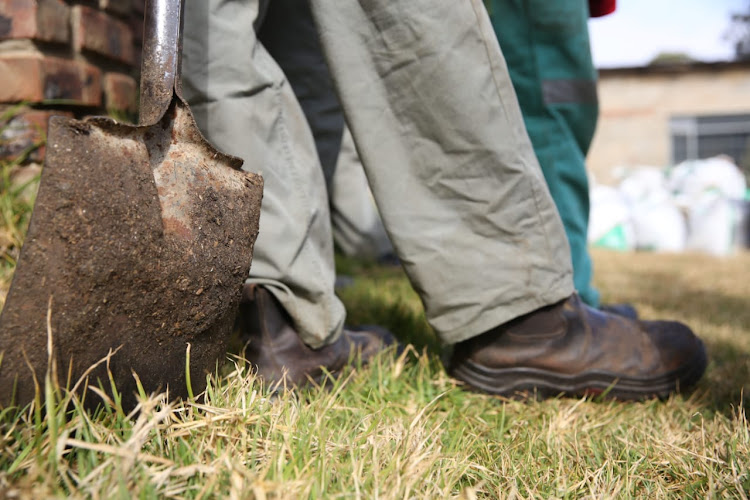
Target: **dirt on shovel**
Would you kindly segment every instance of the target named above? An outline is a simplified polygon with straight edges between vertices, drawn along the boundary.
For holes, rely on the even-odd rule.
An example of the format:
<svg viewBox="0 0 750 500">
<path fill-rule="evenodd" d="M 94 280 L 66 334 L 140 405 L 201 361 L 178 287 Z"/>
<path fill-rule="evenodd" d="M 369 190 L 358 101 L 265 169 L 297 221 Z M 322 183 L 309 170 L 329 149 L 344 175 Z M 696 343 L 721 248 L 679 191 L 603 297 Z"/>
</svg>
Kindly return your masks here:
<svg viewBox="0 0 750 500">
<path fill-rule="evenodd" d="M 102 117 L 79 121 L 53 117 L 50 126 L 47 159 L 29 230 L 0 322 L 0 407 L 31 402 L 46 373 L 50 337 L 61 385 L 74 383 L 90 366 L 118 348 L 108 365 L 127 408 L 136 404 L 134 371 L 147 391 L 169 389 L 171 396 L 186 396 L 186 348 L 190 344 L 191 383 L 196 394 L 204 388 L 206 375 L 223 359 L 258 230 L 262 185 L 262 177 L 239 170 L 241 160 L 216 152 L 201 135 L 186 104 L 176 97 L 162 119 L 152 126 L 126 126 Z M 101 384 L 110 393 L 106 366 L 102 365 L 87 376 L 90 384 Z"/>
</svg>

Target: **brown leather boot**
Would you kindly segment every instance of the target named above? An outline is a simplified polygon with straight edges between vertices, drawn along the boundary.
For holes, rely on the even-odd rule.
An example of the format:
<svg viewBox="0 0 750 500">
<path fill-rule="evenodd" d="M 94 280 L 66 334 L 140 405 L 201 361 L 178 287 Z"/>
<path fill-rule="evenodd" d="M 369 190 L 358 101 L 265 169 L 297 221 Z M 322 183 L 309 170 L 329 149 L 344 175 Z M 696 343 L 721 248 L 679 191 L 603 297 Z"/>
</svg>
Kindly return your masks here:
<svg viewBox="0 0 750 500">
<path fill-rule="evenodd" d="M 359 362 L 365 365 L 375 354 L 396 343 L 391 333 L 383 328 L 375 326 L 364 327 L 360 329 L 345 329 L 335 342 L 317 349 L 312 349 L 302 342 L 289 316 L 273 295 L 261 286 L 245 284 L 237 324 L 245 350 L 245 358 L 252 363 L 257 371 L 257 375 L 270 385 L 302 386 L 310 382 L 318 382 L 323 380 L 327 372 L 335 375 L 352 362 Z"/>
<path fill-rule="evenodd" d="M 667 396 L 671 393 L 686 389 L 698 381 L 706 368 L 707 358 L 703 344 L 687 326 L 677 322 L 655 321 L 635 321 L 619 315 L 607 314 L 587 306 L 575 294 L 564 301 L 535 311 L 456 345 L 448 369 L 452 376 L 476 388 L 489 393 L 510 396 L 531 392 L 541 396 L 599 394 L 608 390 L 607 397 L 628 400 Z"/>
</svg>

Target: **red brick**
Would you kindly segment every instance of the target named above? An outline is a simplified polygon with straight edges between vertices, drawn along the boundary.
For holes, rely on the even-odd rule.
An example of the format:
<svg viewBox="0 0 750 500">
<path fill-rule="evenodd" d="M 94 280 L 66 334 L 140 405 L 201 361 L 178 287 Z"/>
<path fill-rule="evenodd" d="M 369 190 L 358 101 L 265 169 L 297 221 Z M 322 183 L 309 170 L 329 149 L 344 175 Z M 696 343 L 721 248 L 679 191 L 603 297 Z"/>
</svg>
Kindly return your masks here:
<svg viewBox="0 0 750 500">
<path fill-rule="evenodd" d="M 45 148 L 43 143 L 47 130 L 48 121 L 51 116 L 59 115 L 72 117 L 72 113 L 57 111 L 27 110 L 16 115 L 4 122 L 0 122 L 0 159 L 9 159 L 16 158 L 31 146 L 40 145 L 29 154 L 28 160 L 35 161 L 40 161 L 44 158 Z"/>
<path fill-rule="evenodd" d="M 29 55 L 21 54 L 0 55 L 0 72 L 3 76 L 3 84 L 0 88 L 0 102 L 11 102 L 28 101 L 37 102 L 43 99 L 44 94 L 40 82 L 42 82 L 42 69 L 41 56 L 34 54 Z"/>
<path fill-rule="evenodd" d="M 61 99 L 77 105 L 101 106 L 101 73 L 99 69 L 89 64 L 70 60 L 44 56 L 37 53 L 9 53 L 0 55 L 0 75 L 3 75 L 3 84 L 0 88 L 0 102 L 18 102 L 22 101 L 39 102 L 46 100 Z"/>
<path fill-rule="evenodd" d="M 72 16 L 73 24 L 73 44 L 76 51 L 88 50 L 113 59 L 130 64 L 134 63 L 135 57 L 132 32 L 127 24 L 105 13 L 89 7 L 79 5 L 74 7 Z"/>
<path fill-rule="evenodd" d="M 135 80 L 131 77 L 127 75 L 118 73 L 108 73 L 104 75 L 103 86 L 105 97 L 105 105 L 107 110 L 111 110 L 136 112 L 136 99 L 137 85 Z"/>
<path fill-rule="evenodd" d="M 106 10 L 122 16 L 127 16 L 131 13 L 133 5 L 133 0 L 99 0 L 99 5 L 100 9 Z"/>
<path fill-rule="evenodd" d="M 0 39 L 14 39 L 25 38 L 53 42 L 66 43 L 70 40 L 69 17 L 69 7 L 60 0 L 0 0 Z"/>
</svg>

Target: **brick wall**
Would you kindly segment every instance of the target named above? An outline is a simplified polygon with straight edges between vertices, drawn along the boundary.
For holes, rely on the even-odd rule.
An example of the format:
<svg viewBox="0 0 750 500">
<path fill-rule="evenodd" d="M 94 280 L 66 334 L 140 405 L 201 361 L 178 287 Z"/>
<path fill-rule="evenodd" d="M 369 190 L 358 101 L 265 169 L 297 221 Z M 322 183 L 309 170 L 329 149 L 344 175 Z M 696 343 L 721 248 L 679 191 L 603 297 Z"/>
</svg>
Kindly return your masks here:
<svg viewBox="0 0 750 500">
<path fill-rule="evenodd" d="M 0 0 L 0 159 L 14 157 L 40 139 L 49 117 L 54 114 L 79 117 L 87 115 L 112 113 L 126 117 L 135 116 L 137 101 L 137 80 L 142 32 L 144 0 Z M 42 148 L 32 153 L 31 161 L 41 161 L 44 152 Z"/>
</svg>

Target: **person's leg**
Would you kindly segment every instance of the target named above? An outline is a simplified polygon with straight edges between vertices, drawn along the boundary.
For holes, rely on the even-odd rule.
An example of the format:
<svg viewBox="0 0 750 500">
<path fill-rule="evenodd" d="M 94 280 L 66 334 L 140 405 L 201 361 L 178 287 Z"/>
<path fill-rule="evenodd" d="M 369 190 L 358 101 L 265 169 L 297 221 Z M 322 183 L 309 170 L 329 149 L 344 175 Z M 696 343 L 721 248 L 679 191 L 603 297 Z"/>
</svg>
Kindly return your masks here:
<svg viewBox="0 0 750 500">
<path fill-rule="evenodd" d="M 307 0 L 273 0 L 269 5 L 258 33 L 258 39 L 280 67 L 287 81 L 299 102 L 312 132 L 327 186 L 330 186 L 339 153 L 344 127 L 343 113 L 332 83 L 329 70 L 323 54 Z"/>
<path fill-rule="evenodd" d="M 589 15 L 587 0 L 563 0 L 552 2 L 545 0 L 490 0 L 488 7 L 495 32 L 506 59 L 510 75 L 522 110 L 527 130 L 551 193 L 560 213 L 570 245 L 576 289 L 586 303 L 595 307 L 599 306 L 599 294 L 592 284 L 592 265 L 587 244 L 589 208 L 589 192 L 585 159 L 596 125 L 598 114 L 596 86 L 596 74 L 591 55 L 587 23 Z"/>
<path fill-rule="evenodd" d="M 684 325 L 638 323 L 590 312 L 572 292 L 570 257 L 562 226 L 534 158 L 499 49 L 479 0 L 387 0 L 345 4 L 332 0 L 314 0 L 313 5 L 341 98 L 391 236 L 438 334 L 448 343 L 458 343 L 451 372 L 478 388 L 503 394 L 506 375 L 523 386 L 529 381 L 519 375 L 533 371 L 554 389 L 569 390 L 557 382 L 571 366 L 585 387 L 635 380 L 636 395 L 661 394 L 695 381 L 706 365 L 702 345 Z M 260 116 L 243 125 L 245 133 L 233 136 L 214 104 L 261 94 L 275 85 L 246 88 L 245 79 L 275 66 L 252 59 L 264 53 L 258 44 L 245 47 L 245 57 L 216 66 L 231 48 L 198 39 L 196 50 L 208 49 L 209 57 L 200 60 L 194 76 L 221 77 L 215 84 L 219 92 L 196 93 L 207 125 L 230 137 L 218 142 L 232 153 L 244 139 L 261 149 L 248 150 L 280 172 L 297 172 L 294 153 L 287 152 L 283 162 L 263 154 L 264 141 L 253 138 L 257 134 L 273 143 L 274 126 L 264 129 Z M 252 296 L 265 328 L 257 337 L 272 353 L 271 368 L 287 369 L 290 364 L 274 355 L 308 334 L 298 326 L 311 320 L 297 316 L 301 309 L 278 309 L 273 297 L 264 292 Z M 255 19 L 236 9 L 254 7 L 251 2 L 216 2 L 204 16 L 235 45 Z M 272 123 L 289 137 L 288 127 L 299 126 L 310 150 L 313 142 L 301 121 L 288 122 L 282 94 L 279 110 L 235 105 L 224 116 L 272 113 Z M 255 279 L 275 291 L 273 284 L 290 295 L 303 294 L 311 276 L 280 275 L 266 266 Z M 335 366 L 350 346 L 370 354 L 373 335 L 361 346 L 358 337 L 342 335 L 347 348 L 313 350 L 317 366 Z M 277 203 L 299 204 L 307 189 L 324 191 L 322 182 L 303 186 L 285 178 L 291 185 L 266 184 Z M 294 251 L 303 258 L 312 257 L 296 237 L 289 241 L 278 239 L 264 253 Z M 281 227 L 269 229 L 293 237 L 299 224 L 316 220 L 302 209 L 303 219 L 276 217 Z M 319 236 L 328 238 L 327 253 L 330 261 L 330 228 L 322 224 Z M 296 327 L 289 333 L 286 312 L 292 315 Z M 318 311 L 314 317 L 326 317 L 326 311 Z M 601 377 L 598 366 L 609 367 Z"/>
<path fill-rule="evenodd" d="M 599 312 L 585 305 L 573 291 L 571 260 L 564 230 L 533 153 L 497 41 L 481 0 L 371 0 L 349 4 L 333 0 L 311 0 L 324 48 L 351 129 L 385 223 L 401 261 L 424 304 L 428 320 L 444 342 L 456 344 L 448 369 L 454 376 L 481 390 L 502 395 L 531 389 L 554 394 L 604 391 L 614 386 L 609 395 L 624 398 L 663 396 L 696 383 L 707 366 L 702 342 L 685 326 L 674 322 L 640 322 Z"/>
<path fill-rule="evenodd" d="M 190 101 L 199 126 L 213 144 L 245 160 L 244 168 L 262 173 L 265 181 L 259 236 L 255 245 L 252 269 L 244 288 L 237 323 L 244 346 L 243 354 L 268 385 L 300 385 L 338 371 L 349 363 L 354 355 L 363 363 L 394 341 L 389 332 L 375 327 L 357 330 L 343 329 L 344 308 L 334 293 L 334 269 L 331 230 L 325 184 L 310 130 L 302 112 L 282 72 L 257 39 L 254 30 L 260 23 L 258 12 L 267 6 L 255 0 L 211 0 L 207 2 L 187 2 L 183 62 L 184 93 Z"/>
<path fill-rule="evenodd" d="M 345 127 L 335 171 L 329 190 L 334 240 L 343 253 L 348 256 L 381 259 L 393 257 L 393 248 L 372 197 L 364 170 L 349 130 Z"/>
<path fill-rule="evenodd" d="M 324 180 L 313 140 L 303 114 L 283 73 L 256 37 L 254 28 L 259 10 L 259 0 L 208 0 L 186 2 L 183 65 L 183 87 L 199 126 L 210 141 L 223 151 L 244 158 L 244 169 L 262 173 L 265 185 L 260 224 L 249 281 L 264 284 L 289 313 L 300 336 L 310 346 L 319 347 L 336 339 L 341 332 L 345 315 L 344 307 L 334 293 L 335 276 L 329 211 Z"/>
<path fill-rule="evenodd" d="M 479 0 L 425 0 L 342 2 L 335 0 L 311 0 L 312 9 L 336 86 L 381 214 L 398 255 L 415 289 L 420 293 L 429 322 L 445 343 L 457 343 L 523 314 L 565 298 L 573 292 L 571 264 L 565 234 L 529 142 L 505 65 L 484 8 Z"/>
<path fill-rule="evenodd" d="M 307 0 L 275 0 L 269 6 L 257 37 L 283 71 L 303 110 L 312 131 L 328 189 L 329 203 L 334 241 L 345 255 L 372 258 L 378 258 L 392 253 L 392 247 L 370 195 L 368 184 L 351 137 L 345 126 L 342 110 L 335 92 L 328 67 L 325 61 Z"/>
</svg>

